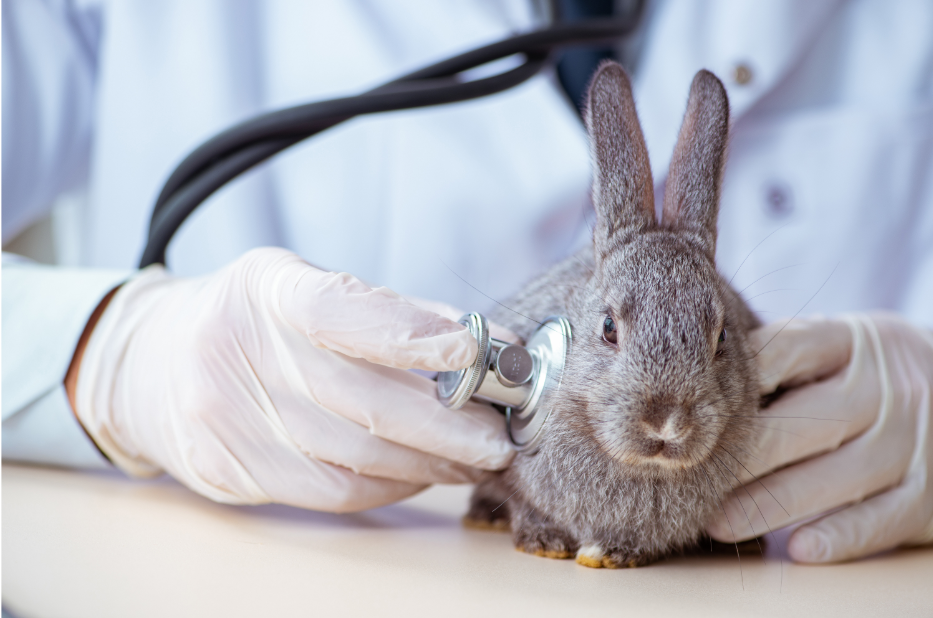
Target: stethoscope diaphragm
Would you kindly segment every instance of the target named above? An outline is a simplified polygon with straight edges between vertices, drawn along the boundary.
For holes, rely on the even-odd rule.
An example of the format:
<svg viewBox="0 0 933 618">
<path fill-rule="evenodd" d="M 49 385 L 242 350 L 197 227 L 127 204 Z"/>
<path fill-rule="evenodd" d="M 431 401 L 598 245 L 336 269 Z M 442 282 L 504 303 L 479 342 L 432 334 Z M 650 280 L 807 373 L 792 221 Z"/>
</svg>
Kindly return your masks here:
<svg viewBox="0 0 933 618">
<path fill-rule="evenodd" d="M 545 394 L 560 387 L 567 356 L 571 347 L 571 325 L 565 317 L 548 317 L 532 335 L 524 346 L 501 341 L 490 336 L 487 319 L 479 313 L 474 312 L 465 315 L 459 320 L 477 340 L 478 352 L 475 362 L 465 369 L 439 373 L 437 379 L 438 397 L 448 408 L 459 409 L 471 398 L 505 407 L 508 433 L 513 446 L 520 451 L 533 451 L 543 435 L 543 428 L 550 410 L 543 405 Z"/>
</svg>

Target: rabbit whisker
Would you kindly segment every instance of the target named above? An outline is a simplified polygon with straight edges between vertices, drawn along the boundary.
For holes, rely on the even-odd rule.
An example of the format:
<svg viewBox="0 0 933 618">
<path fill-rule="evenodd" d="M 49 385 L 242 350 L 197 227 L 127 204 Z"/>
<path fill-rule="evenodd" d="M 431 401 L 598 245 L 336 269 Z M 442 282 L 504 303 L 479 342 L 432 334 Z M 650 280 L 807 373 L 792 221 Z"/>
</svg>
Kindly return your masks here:
<svg viewBox="0 0 933 618">
<path fill-rule="evenodd" d="M 595 271 L 583 260 L 579 256 L 577 253 L 573 253 L 572 256 L 575 260 L 590 272 L 591 277 L 595 275 Z"/>
<path fill-rule="evenodd" d="M 740 295 L 753 285 L 758 282 L 767 277 L 780 271 L 800 266 L 800 264 L 795 264 L 773 270 L 755 280 L 751 283 L 746 286 L 741 290 L 737 293 Z"/>
<path fill-rule="evenodd" d="M 748 302 L 758 297 L 773 293 L 785 291 L 794 291 L 796 292 L 801 290 L 795 288 L 784 288 L 780 289 L 775 289 L 760 293 L 746 299 L 744 301 Z"/>
<path fill-rule="evenodd" d="M 771 496 L 781 507 L 789 516 L 789 514 L 780 502 L 776 499 L 768 488 L 753 474 L 746 468 L 744 464 L 729 451 L 723 447 L 719 447 L 725 452 L 731 456 L 736 462 L 748 471 L 756 480 Z M 760 507 L 745 485 L 742 486 L 753 501 L 768 529 L 773 541 L 776 542 L 776 538 L 773 530 L 767 521 Z M 783 558 L 779 556 L 780 568 L 780 586 L 779 590 L 783 590 Z M 762 551 L 762 557 L 764 561 L 764 551 Z M 760 542 L 759 549 L 761 549 Z"/>
<path fill-rule="evenodd" d="M 740 577 L 744 591 L 744 577 L 741 565 L 741 558 L 735 533 L 718 492 L 715 489 L 709 475 L 704 468 L 700 467 L 706 477 L 710 489 L 716 497 L 724 516 L 728 523 L 733 536 L 740 572 Z"/>
<path fill-rule="evenodd" d="M 489 512 L 494 512 L 504 505 L 510 499 L 520 490 L 515 490 L 510 496 L 496 507 Z"/>
<path fill-rule="evenodd" d="M 790 515 L 786 508 L 777 499 L 761 480 L 759 477 L 752 473 L 750 471 L 744 464 L 729 451 L 723 447 L 721 447 L 723 451 L 730 455 L 746 472 L 752 476 L 759 485 L 767 491 L 772 498 L 782 509 L 789 517 Z M 762 512 L 762 516 L 764 520 L 764 516 Z"/>
<path fill-rule="evenodd" d="M 750 417 L 742 415 L 709 414 L 708 414 L 706 415 L 702 415 L 702 417 L 718 417 L 737 418 L 751 420 L 758 420 L 787 419 L 819 420 L 826 421 L 843 422 L 848 423 L 853 421 L 847 419 L 841 419 L 799 416 L 786 416 L 772 415 L 764 417 Z"/>
<path fill-rule="evenodd" d="M 728 440 L 720 439 L 720 445 L 726 445 L 731 447 L 737 451 L 741 455 L 753 459 L 760 464 L 764 466 L 765 462 L 746 450 L 746 449 Z M 724 451 L 726 449 L 723 447 Z"/>
<path fill-rule="evenodd" d="M 738 501 L 745 515 L 753 534 L 755 534 L 755 541 L 758 546 L 762 556 L 763 561 L 764 559 L 764 551 L 761 545 L 759 540 L 758 542 L 758 535 L 754 528 L 753 524 L 751 523 L 750 518 L 746 509 L 745 508 L 744 503 L 743 505 L 740 499 Z M 717 469 L 725 468 L 736 480 L 738 483 L 738 478 L 730 468 L 728 468 L 710 449 L 710 456 L 718 462 L 718 464 L 714 462 L 714 465 L 716 465 Z M 752 496 L 752 501 L 758 509 L 760 514 L 762 514 L 763 520 L 764 518 L 763 513 L 760 512 L 762 511 Z M 726 479 L 725 475 L 722 476 Z M 749 494 L 750 498 L 751 496 L 750 492 Z M 770 526 L 768 526 L 768 527 L 770 531 Z"/>
<path fill-rule="evenodd" d="M 759 512 L 768 529 L 772 539 L 772 541 L 776 542 L 776 538 L 773 530 L 771 527 L 759 505 L 745 485 L 741 486 L 752 500 Z M 780 586 L 779 590 L 783 590 L 783 558 L 779 556 L 780 568 Z M 766 562 L 765 553 L 757 537 L 756 538 L 756 543 L 758 546 L 761 553 L 763 562 Z M 746 512 L 746 516 L 748 519 L 748 516 L 744 506 L 741 501 L 742 500 L 738 498 L 737 494 L 736 497 L 743 509 L 743 512 Z M 736 482 L 738 479 L 734 473 L 730 468 L 730 473 L 736 478 Z M 737 458 L 736 460 L 739 464 L 744 466 Z M 753 528 L 752 525 L 749 519 L 749 525 Z M 726 452 L 730 454 L 726 449 L 722 449 Z M 771 493 L 769 489 L 768 491 L 769 495 Z M 762 484 L 763 488 L 765 486 Z M 783 505 L 781 505 L 783 510 Z M 755 532 L 753 529 L 753 533 Z M 735 460 L 734 456 L 733 457 Z M 772 497 L 773 499 L 773 494 Z M 786 513 L 786 508 L 785 511 Z"/>
<path fill-rule="evenodd" d="M 770 430 L 779 432 L 794 436 L 795 437 L 803 439 L 805 437 L 800 434 L 788 430 L 768 425 L 755 425 L 750 423 L 749 426 L 762 427 L 766 428 Z"/>
<path fill-rule="evenodd" d="M 439 261 L 453 274 L 470 287 L 484 296 L 506 309 L 541 326 L 545 326 L 543 323 L 517 311 L 507 306 L 498 300 L 490 296 L 469 282 L 450 267 L 447 263 L 442 260 Z M 552 329 L 556 331 L 558 329 Z"/>
<path fill-rule="evenodd" d="M 730 286 L 735 277 L 752 254 L 758 248 L 766 241 L 772 236 L 789 225 L 789 222 L 776 229 L 770 233 L 755 246 L 747 255 L 740 264 L 730 279 L 729 282 Z"/>
<path fill-rule="evenodd" d="M 755 355 L 756 358 L 761 352 L 766 347 L 789 325 L 791 321 L 797 317 L 803 310 L 819 293 L 828 282 L 836 271 L 840 263 L 838 261 L 836 265 L 828 276 L 817 290 L 797 312 L 769 339 L 759 350 Z"/>
</svg>

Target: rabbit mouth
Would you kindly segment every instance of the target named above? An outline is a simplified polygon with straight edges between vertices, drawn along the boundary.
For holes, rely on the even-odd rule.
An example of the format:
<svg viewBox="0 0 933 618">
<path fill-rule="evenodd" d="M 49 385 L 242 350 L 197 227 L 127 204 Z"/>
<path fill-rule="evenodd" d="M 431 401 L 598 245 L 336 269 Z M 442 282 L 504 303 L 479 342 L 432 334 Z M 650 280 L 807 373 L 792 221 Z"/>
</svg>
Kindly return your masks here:
<svg viewBox="0 0 933 618">
<path fill-rule="evenodd" d="M 694 458 L 683 455 L 675 455 L 666 447 L 657 454 L 651 456 L 647 456 L 641 453 L 628 452 L 623 454 L 613 454 L 612 458 L 624 464 L 647 470 L 673 470 L 681 471 L 691 468 L 698 463 Z"/>
<path fill-rule="evenodd" d="M 676 440 L 663 440 L 647 438 L 639 444 L 638 452 L 639 458 L 644 463 L 649 465 L 672 469 L 684 469 L 690 467 L 696 463 L 689 455 L 689 450 L 683 438 Z"/>
<path fill-rule="evenodd" d="M 614 440 L 603 441 L 606 446 L 613 444 L 615 448 L 603 448 L 613 459 L 625 464 L 650 468 L 661 468 L 675 470 L 681 470 L 689 468 L 697 464 L 698 460 L 693 455 L 688 435 L 679 435 L 675 438 L 661 439 L 655 435 L 646 433 L 633 439 L 631 436 L 626 440 L 627 448 L 619 448 L 619 441 L 617 436 Z"/>
</svg>

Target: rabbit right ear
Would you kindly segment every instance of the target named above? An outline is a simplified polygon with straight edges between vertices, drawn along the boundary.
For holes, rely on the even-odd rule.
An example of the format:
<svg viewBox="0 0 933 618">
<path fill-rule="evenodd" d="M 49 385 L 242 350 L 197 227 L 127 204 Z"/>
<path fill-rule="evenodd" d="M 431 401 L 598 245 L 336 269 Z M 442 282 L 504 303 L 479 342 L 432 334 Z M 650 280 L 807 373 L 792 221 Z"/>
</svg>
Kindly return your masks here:
<svg viewBox="0 0 933 618">
<path fill-rule="evenodd" d="M 670 171 L 664 196 L 662 222 L 664 227 L 692 232 L 702 245 L 712 261 L 715 255 L 719 198 L 723 172 L 725 164 L 729 127 L 729 103 L 726 91 L 719 79 L 709 71 L 701 70 L 695 76 L 691 86 L 687 109 L 670 165 Z"/>
<path fill-rule="evenodd" d="M 647 150 L 636 112 L 629 79 L 623 68 L 613 61 L 604 61 L 596 71 L 589 89 L 586 122 L 589 135 L 593 168 L 593 201 L 597 216 L 597 224 L 593 234 L 597 262 L 620 243 L 625 243 L 632 233 L 638 233 L 656 225 L 655 219 L 653 183 Z"/>
</svg>

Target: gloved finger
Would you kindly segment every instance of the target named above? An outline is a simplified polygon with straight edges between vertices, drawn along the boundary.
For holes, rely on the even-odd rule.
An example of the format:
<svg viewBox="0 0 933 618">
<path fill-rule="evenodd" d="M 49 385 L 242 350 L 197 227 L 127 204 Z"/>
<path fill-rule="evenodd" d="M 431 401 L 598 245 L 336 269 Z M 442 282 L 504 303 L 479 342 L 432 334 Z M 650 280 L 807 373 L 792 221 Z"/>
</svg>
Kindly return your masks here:
<svg viewBox="0 0 933 618">
<path fill-rule="evenodd" d="M 840 374 L 831 378 L 792 390 L 753 418 L 745 421 L 762 433 L 754 455 L 743 456 L 738 476 L 740 482 L 746 483 L 771 471 L 819 454 L 833 450 L 867 430 L 877 418 L 881 395 L 877 384 L 865 378 L 858 392 L 846 387 L 851 376 Z"/>
<path fill-rule="evenodd" d="M 313 458 L 346 468 L 358 474 L 401 481 L 414 484 L 433 484 L 438 483 L 453 484 L 477 482 L 482 470 L 379 437 L 362 425 L 306 401 L 300 408 L 288 409 L 289 404 L 279 410 L 291 436 L 304 452 Z M 315 422 L 305 422 L 311 417 L 317 417 Z"/>
<path fill-rule="evenodd" d="M 723 512 L 716 515 L 706 529 L 714 539 L 729 542 L 748 539 L 844 505 L 858 501 L 900 483 L 910 463 L 911 452 L 898 446 L 904 444 L 903 436 L 895 433 L 886 433 L 876 440 L 870 435 L 851 441 L 833 452 L 784 469 L 735 490 L 728 500 L 724 501 Z M 871 441 L 871 449 L 865 447 Z"/>
<path fill-rule="evenodd" d="M 341 359 L 342 362 L 328 363 L 329 378 L 317 381 L 313 393 L 315 400 L 325 407 L 365 427 L 376 436 L 454 461 L 486 470 L 503 469 L 515 455 L 506 436 L 504 418 L 489 406 L 469 402 L 458 410 L 447 409 L 437 400 L 436 383 L 421 376 L 352 359 Z M 363 387 L 346 391 L 341 387 L 352 374 Z"/>
<path fill-rule="evenodd" d="M 305 343 L 299 332 L 283 329 L 283 337 L 273 339 L 271 352 L 263 357 L 282 371 L 264 371 L 262 365 L 255 368 L 267 378 L 261 383 L 254 371 L 243 371 L 239 380 L 227 381 L 221 406 L 209 401 L 196 407 L 203 411 L 200 421 L 226 444 L 245 444 L 247 450 L 260 450 L 268 444 L 269 459 L 274 459 L 275 451 L 298 447 L 313 458 L 342 466 L 356 473 L 419 484 L 475 482 L 480 470 L 439 453 L 410 447 L 399 441 L 386 440 L 364 422 L 366 412 L 353 409 L 357 405 L 376 407 L 381 405 L 398 406 L 400 415 L 395 423 L 406 423 L 405 415 L 417 416 L 417 411 L 402 411 L 410 402 L 392 400 L 392 393 L 407 386 L 384 379 L 381 383 L 370 379 L 370 372 L 387 372 L 401 377 L 410 376 L 433 385 L 430 381 L 405 371 L 392 369 L 324 350 L 301 350 Z M 409 426 L 396 426 L 396 431 L 403 436 L 410 432 L 417 433 L 421 419 L 411 419 L 417 422 Z M 264 440 L 249 437 L 271 432 L 270 424 L 277 433 L 275 440 L 269 436 Z M 350 407 L 335 411 L 331 404 Z M 258 407 L 263 414 L 250 413 Z M 429 403 L 439 405 L 436 399 Z"/>
<path fill-rule="evenodd" d="M 270 271 L 274 273 L 272 283 L 273 305 L 289 325 L 306 335 L 313 345 L 371 362 L 402 369 L 420 369 L 428 371 L 449 371 L 464 368 L 474 361 L 478 344 L 465 327 L 435 313 L 412 304 L 390 289 L 383 287 L 373 289 L 349 273 L 329 273 L 313 268 L 296 256 L 283 251 Z"/>
<path fill-rule="evenodd" d="M 415 305 L 434 312 L 453 321 L 458 321 L 466 312 L 446 303 L 410 296 L 404 297 Z M 509 329 L 494 322 L 490 321 L 489 325 L 490 337 L 510 343 L 520 343 L 521 339 L 513 332 Z"/>
<path fill-rule="evenodd" d="M 293 468 L 266 480 L 264 487 L 273 502 L 314 510 L 337 513 L 357 512 L 394 503 L 422 491 L 427 485 L 360 475 L 342 467 L 302 456 L 300 462 L 296 460 Z"/>
<path fill-rule="evenodd" d="M 167 444 L 167 451 L 162 458 L 169 473 L 194 491 L 214 501 L 231 504 L 260 504 L 274 502 L 328 512 L 352 512 L 389 504 L 421 491 L 428 484 L 360 475 L 347 468 L 315 459 L 300 450 L 285 429 L 275 423 L 248 422 L 257 420 L 255 414 L 244 418 L 235 407 L 239 405 L 248 406 L 247 399 L 233 397 L 221 416 L 204 410 L 186 430 L 188 441 L 174 440 Z M 225 414 L 235 416 L 246 422 L 225 423 L 222 418 Z M 198 449 L 184 448 L 190 443 L 200 444 Z"/>
<path fill-rule="evenodd" d="M 833 320 L 813 319 L 794 319 L 789 322 L 777 321 L 766 325 L 749 334 L 749 343 L 757 358 L 760 372 L 760 392 L 764 394 L 771 393 L 780 385 L 791 387 L 829 376 L 843 368 L 850 358 L 852 351 L 853 332 L 845 322 Z"/>
<path fill-rule="evenodd" d="M 794 561 L 816 563 L 844 561 L 866 556 L 911 542 L 919 542 L 925 527 L 933 518 L 933 504 L 923 504 L 923 479 L 908 479 L 903 485 L 805 525 L 796 530 L 788 541 L 788 552 Z"/>
<path fill-rule="evenodd" d="M 429 486 L 356 474 L 349 470 L 322 462 L 314 462 L 327 471 L 325 484 L 306 483 L 299 486 L 281 486 L 282 492 L 272 494 L 276 502 L 309 509 L 337 513 L 358 512 L 395 503 L 422 491 Z M 318 482 L 322 480 L 323 473 L 318 475 Z"/>
<path fill-rule="evenodd" d="M 398 370 L 323 350 L 308 350 L 304 339 L 295 331 L 287 331 L 277 343 L 283 349 L 275 351 L 277 367 L 286 367 L 281 372 L 281 382 L 273 386 L 267 377 L 265 385 L 266 390 L 277 389 L 310 405 L 315 404 L 356 423 L 380 438 L 472 467 L 490 470 L 505 468 L 514 455 L 506 434 L 504 418 L 489 406 L 469 402 L 459 410 L 449 410 L 438 401 L 435 382 L 411 372 Z M 307 424 L 312 432 L 319 422 L 317 417 L 300 415 L 290 421 L 293 432 L 299 423 Z"/>
</svg>

